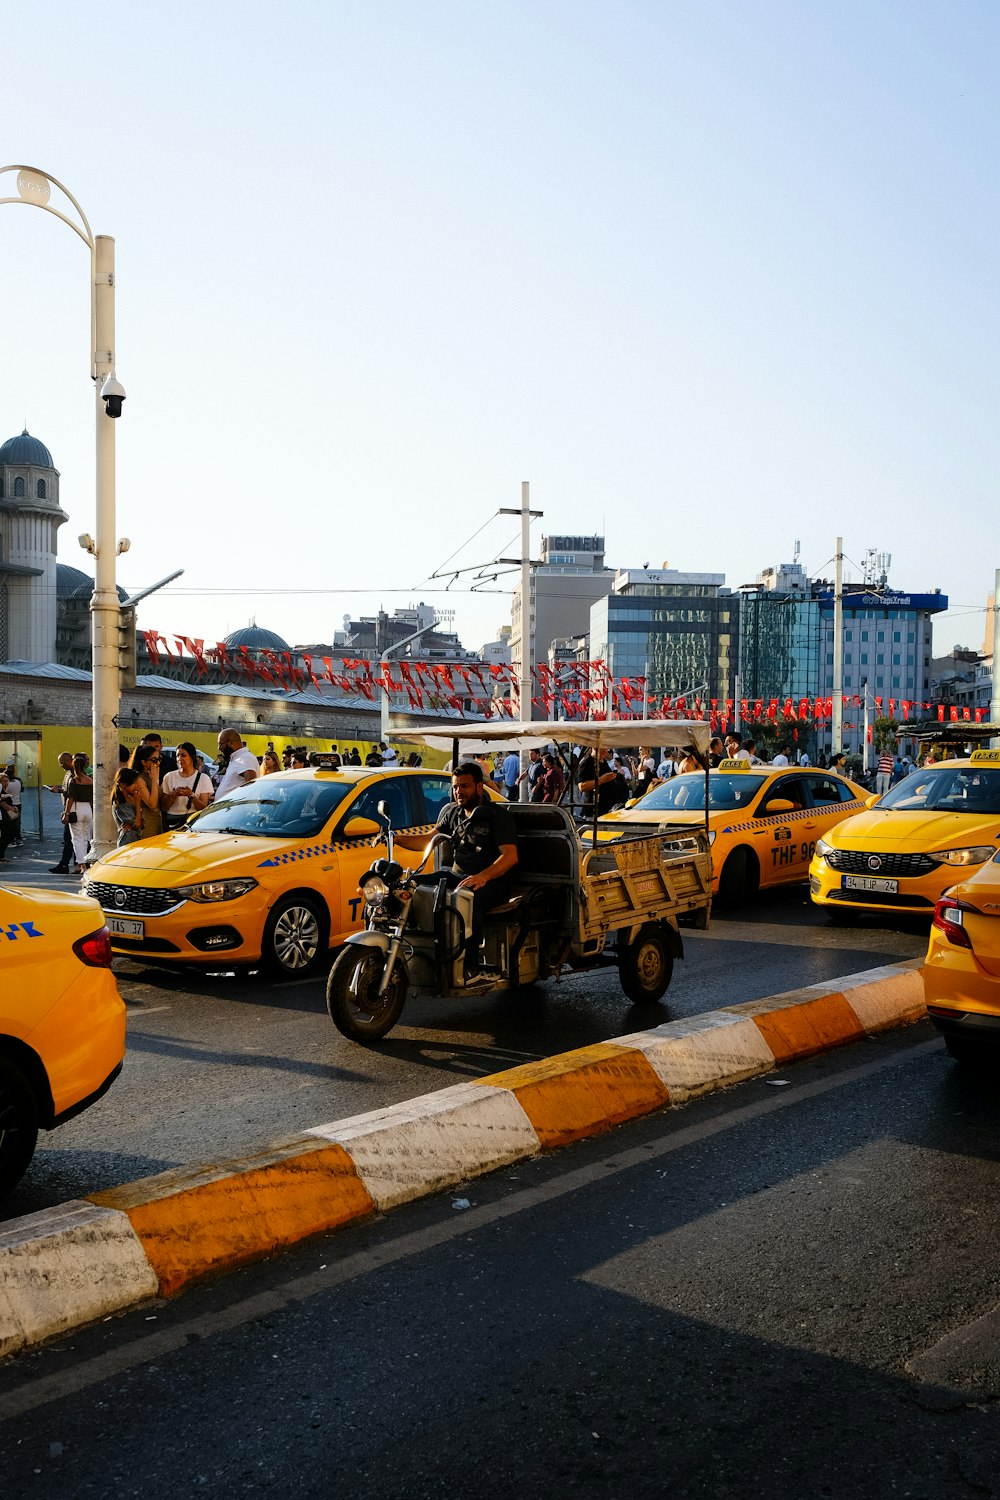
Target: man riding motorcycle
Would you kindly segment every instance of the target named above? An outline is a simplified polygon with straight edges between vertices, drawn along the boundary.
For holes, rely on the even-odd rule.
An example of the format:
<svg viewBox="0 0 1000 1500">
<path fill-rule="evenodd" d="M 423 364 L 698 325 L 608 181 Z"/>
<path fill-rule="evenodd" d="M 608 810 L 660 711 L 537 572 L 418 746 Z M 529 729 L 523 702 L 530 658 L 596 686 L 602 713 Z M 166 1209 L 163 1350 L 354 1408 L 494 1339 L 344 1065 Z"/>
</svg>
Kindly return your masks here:
<svg viewBox="0 0 1000 1500">
<path fill-rule="evenodd" d="M 512 815 L 504 805 L 493 801 L 485 791 L 482 767 L 472 760 L 459 763 L 452 776 L 452 802 L 443 807 L 437 819 L 436 833 L 445 835 L 451 842 L 452 863 L 434 876 L 435 881 L 445 878 L 450 888 L 465 888 L 473 891 L 472 934 L 466 946 L 465 963 L 467 973 L 474 973 L 479 965 L 479 951 L 484 932 L 486 912 L 509 898 L 513 871 L 518 862 L 517 837 Z M 410 849 L 423 849 L 426 840 L 412 835 L 397 835 L 396 843 Z"/>
</svg>

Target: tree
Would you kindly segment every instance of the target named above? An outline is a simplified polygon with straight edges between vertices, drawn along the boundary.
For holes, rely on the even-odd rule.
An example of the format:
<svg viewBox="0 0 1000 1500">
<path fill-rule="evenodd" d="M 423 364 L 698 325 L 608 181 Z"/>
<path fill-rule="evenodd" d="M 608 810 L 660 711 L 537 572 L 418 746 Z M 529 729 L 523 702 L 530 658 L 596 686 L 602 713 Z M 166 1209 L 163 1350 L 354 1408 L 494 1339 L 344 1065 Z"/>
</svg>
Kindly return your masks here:
<svg viewBox="0 0 1000 1500">
<path fill-rule="evenodd" d="M 886 750 L 895 752 L 899 735 L 902 731 L 902 725 L 893 717 L 879 716 L 874 720 L 873 732 L 874 748 L 879 752 Z"/>
</svg>

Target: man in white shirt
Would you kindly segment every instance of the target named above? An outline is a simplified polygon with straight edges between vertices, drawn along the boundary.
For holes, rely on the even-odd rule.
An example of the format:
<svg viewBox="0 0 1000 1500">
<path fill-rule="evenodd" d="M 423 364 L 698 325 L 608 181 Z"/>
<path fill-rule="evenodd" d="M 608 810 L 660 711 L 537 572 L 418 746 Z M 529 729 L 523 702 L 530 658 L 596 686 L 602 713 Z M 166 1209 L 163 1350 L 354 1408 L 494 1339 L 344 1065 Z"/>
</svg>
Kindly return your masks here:
<svg viewBox="0 0 1000 1500">
<path fill-rule="evenodd" d="M 756 755 L 756 745 L 754 739 L 747 739 L 744 743 L 743 748 L 736 753 L 735 759 L 747 761 L 750 765 L 760 765 L 764 762 Z"/>
<path fill-rule="evenodd" d="M 805 768 L 811 766 L 810 758 L 805 750 L 802 750 L 798 758 L 798 763 L 800 767 Z"/>
<path fill-rule="evenodd" d="M 218 746 L 220 754 L 220 779 L 216 788 L 216 799 L 219 800 L 235 789 L 256 779 L 260 773 L 256 756 L 245 746 L 240 736 L 234 729 L 226 728 L 218 733 Z"/>
<path fill-rule="evenodd" d="M 790 765 L 789 754 L 791 746 L 787 744 L 783 744 L 780 748 L 779 752 L 773 757 L 771 764 L 776 767 L 780 766 L 783 767 Z"/>
</svg>

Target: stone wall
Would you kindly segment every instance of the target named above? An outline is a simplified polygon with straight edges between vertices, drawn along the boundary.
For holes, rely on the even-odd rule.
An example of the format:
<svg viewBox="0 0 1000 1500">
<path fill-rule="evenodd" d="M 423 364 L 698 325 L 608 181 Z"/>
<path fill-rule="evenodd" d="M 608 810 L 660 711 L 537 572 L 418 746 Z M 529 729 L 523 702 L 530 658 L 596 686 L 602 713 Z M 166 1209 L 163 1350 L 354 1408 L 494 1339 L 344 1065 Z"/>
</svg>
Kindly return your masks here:
<svg viewBox="0 0 1000 1500">
<path fill-rule="evenodd" d="M 134 728 L 159 730 L 167 739 L 198 731 L 216 733 L 223 725 L 235 728 L 243 737 L 250 734 L 355 741 L 379 741 L 380 723 L 378 710 L 360 710 L 303 704 L 247 694 L 173 691 L 138 687 L 122 694 L 119 726 L 123 732 Z M 0 724 L 90 726 L 92 714 L 91 684 L 0 672 Z"/>
</svg>

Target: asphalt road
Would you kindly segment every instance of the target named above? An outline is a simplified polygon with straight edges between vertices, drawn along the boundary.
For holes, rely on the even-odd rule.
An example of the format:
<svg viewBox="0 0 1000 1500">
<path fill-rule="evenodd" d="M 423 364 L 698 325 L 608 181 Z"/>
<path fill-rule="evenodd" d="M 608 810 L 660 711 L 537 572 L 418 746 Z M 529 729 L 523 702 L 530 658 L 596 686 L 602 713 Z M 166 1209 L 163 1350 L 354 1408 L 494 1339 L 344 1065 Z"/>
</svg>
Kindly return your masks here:
<svg viewBox="0 0 1000 1500">
<path fill-rule="evenodd" d="M 685 931 L 685 961 L 678 964 L 664 1005 L 638 1008 L 628 1005 L 613 968 L 526 991 L 465 1002 L 410 1001 L 401 1025 L 377 1048 L 363 1048 L 340 1036 L 325 1013 L 325 978 L 276 985 L 264 976 L 190 975 L 119 961 L 115 967 L 129 1014 L 127 1059 L 123 1073 L 104 1100 L 58 1130 L 42 1137 L 29 1174 L 0 1208 L 2 1220 L 174 1166 L 246 1153 L 279 1137 L 535 1059 L 735 1002 L 761 997 L 923 953 L 927 924 L 884 927 L 873 917 L 851 927 L 836 926 L 797 889 L 763 896 L 742 914 L 716 914 L 707 933 Z"/>
<path fill-rule="evenodd" d="M 0 1469 L 4 1499 L 264 1494 L 358 1500 L 480 1500 L 483 1496 L 691 1497 L 963 1500 L 1000 1493 L 997 1403 L 1000 1396 L 1000 1243 L 995 1228 L 1000 1179 L 996 1086 L 958 1071 L 925 1023 L 790 1067 L 779 1079 L 759 1079 L 471 1184 L 462 1195 L 448 1193 L 311 1243 L 166 1303 L 157 1302 L 0 1365 Z"/>
</svg>

